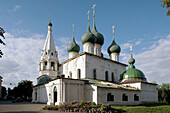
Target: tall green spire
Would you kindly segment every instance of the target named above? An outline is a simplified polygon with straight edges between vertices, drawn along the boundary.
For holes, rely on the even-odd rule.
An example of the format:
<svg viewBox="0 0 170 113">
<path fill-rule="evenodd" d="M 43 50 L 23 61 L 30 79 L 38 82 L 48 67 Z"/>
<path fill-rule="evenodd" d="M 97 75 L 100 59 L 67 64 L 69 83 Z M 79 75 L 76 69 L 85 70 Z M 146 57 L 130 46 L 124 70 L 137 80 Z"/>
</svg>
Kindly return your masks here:
<svg viewBox="0 0 170 113">
<path fill-rule="evenodd" d="M 96 4 L 94 4 L 92 8 L 93 10 L 93 25 L 92 32 L 95 36 L 95 43 L 100 44 L 102 46 L 104 43 L 104 38 L 102 34 L 97 31 L 95 23 L 95 8 Z"/>
<path fill-rule="evenodd" d="M 112 26 L 113 32 L 113 40 L 111 44 L 108 48 L 108 52 L 109 54 L 114 53 L 120 53 L 121 49 L 119 45 L 116 44 L 114 36 L 114 30 L 115 26 Z"/>
<path fill-rule="evenodd" d="M 133 58 L 132 51 L 132 46 L 130 46 L 131 56 L 131 57 L 128 61 L 128 63 L 133 65 L 135 63 L 135 59 Z"/>
<path fill-rule="evenodd" d="M 90 21 L 89 16 L 90 11 L 88 11 L 87 15 L 88 13 L 88 27 L 86 33 L 82 35 L 84 36 L 81 37 L 81 41 L 83 45 L 84 44 L 88 42 L 94 43 L 95 42 L 95 38 L 94 34 L 90 31 L 90 27 L 89 22 Z"/>
</svg>

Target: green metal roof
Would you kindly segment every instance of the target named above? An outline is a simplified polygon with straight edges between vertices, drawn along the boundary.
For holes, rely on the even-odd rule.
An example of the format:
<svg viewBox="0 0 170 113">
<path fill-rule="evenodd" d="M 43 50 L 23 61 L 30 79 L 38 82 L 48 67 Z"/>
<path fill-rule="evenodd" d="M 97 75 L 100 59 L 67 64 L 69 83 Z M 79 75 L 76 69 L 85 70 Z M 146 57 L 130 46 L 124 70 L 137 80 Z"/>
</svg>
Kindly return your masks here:
<svg viewBox="0 0 170 113">
<path fill-rule="evenodd" d="M 67 51 L 70 52 L 79 52 L 80 51 L 80 47 L 79 46 L 75 41 L 74 36 L 72 40 L 72 41 L 67 47 Z"/>
<path fill-rule="evenodd" d="M 131 57 L 128 62 L 129 62 L 130 65 L 128 69 L 122 74 L 120 79 L 122 83 L 128 82 L 141 80 L 142 81 L 146 81 L 146 79 L 144 73 L 138 69 L 137 70 L 133 64 L 135 63 L 135 59 L 133 57 L 131 52 Z"/>
<path fill-rule="evenodd" d="M 50 26 L 52 26 L 52 23 L 50 22 L 47 24 Z"/>
<path fill-rule="evenodd" d="M 96 28 L 95 24 L 94 22 L 92 32 L 95 36 L 95 43 L 102 45 L 104 44 L 104 38 L 102 34 L 98 32 Z"/>
<path fill-rule="evenodd" d="M 115 39 L 114 41 L 114 38 L 112 43 L 108 48 L 108 52 L 109 54 L 114 53 L 120 53 L 121 51 L 121 50 L 120 46 L 116 44 Z"/>
<path fill-rule="evenodd" d="M 40 84 L 42 84 L 46 83 L 52 80 L 51 78 L 46 75 L 43 75 L 38 82 L 38 86 Z"/>
</svg>

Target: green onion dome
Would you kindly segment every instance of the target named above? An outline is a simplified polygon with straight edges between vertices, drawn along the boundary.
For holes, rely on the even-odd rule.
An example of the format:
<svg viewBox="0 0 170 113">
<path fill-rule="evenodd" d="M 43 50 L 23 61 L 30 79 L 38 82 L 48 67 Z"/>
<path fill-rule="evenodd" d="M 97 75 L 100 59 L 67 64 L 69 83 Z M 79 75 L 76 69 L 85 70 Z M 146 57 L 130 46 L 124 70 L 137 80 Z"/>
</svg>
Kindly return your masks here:
<svg viewBox="0 0 170 113">
<path fill-rule="evenodd" d="M 89 24 L 88 23 L 88 28 L 85 34 L 83 34 L 83 37 L 82 35 L 81 40 L 82 44 L 84 44 L 88 42 L 94 43 L 95 41 L 95 36 L 94 35 L 90 30 Z"/>
<path fill-rule="evenodd" d="M 102 34 L 98 32 L 96 28 L 95 24 L 94 22 L 92 32 L 95 36 L 95 43 L 100 44 L 102 46 L 104 43 L 104 38 Z"/>
<path fill-rule="evenodd" d="M 146 81 L 146 79 L 144 73 L 138 69 L 137 70 L 133 64 L 135 63 L 135 59 L 132 57 L 132 53 L 131 56 L 131 57 L 128 62 L 129 62 L 130 65 L 128 69 L 124 72 L 123 73 L 121 76 L 120 81 L 121 79 L 121 83 L 125 83 L 139 81 Z"/>
<path fill-rule="evenodd" d="M 108 50 L 107 50 L 109 54 L 114 53 L 120 53 L 121 51 L 121 50 L 120 46 L 116 44 L 115 39 L 114 41 L 114 38 L 112 43 L 108 48 Z"/>
<path fill-rule="evenodd" d="M 67 46 L 67 51 L 70 52 L 79 52 L 80 51 L 80 47 L 79 46 L 75 41 L 73 36 L 72 42 Z"/>
</svg>

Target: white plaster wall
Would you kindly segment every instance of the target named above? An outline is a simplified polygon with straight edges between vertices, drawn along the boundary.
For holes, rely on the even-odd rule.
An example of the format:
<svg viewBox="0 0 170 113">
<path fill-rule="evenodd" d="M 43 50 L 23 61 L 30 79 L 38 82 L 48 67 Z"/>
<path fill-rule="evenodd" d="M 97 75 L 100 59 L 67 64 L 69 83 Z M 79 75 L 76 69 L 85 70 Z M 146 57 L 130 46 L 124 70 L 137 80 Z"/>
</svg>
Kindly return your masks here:
<svg viewBox="0 0 170 113">
<path fill-rule="evenodd" d="M 156 89 L 156 85 L 149 84 L 143 83 L 141 85 L 141 96 L 142 94 L 141 100 L 143 103 L 147 103 L 158 102 L 158 90 Z"/>
<path fill-rule="evenodd" d="M 121 74 L 126 70 L 126 66 L 119 64 L 118 63 L 103 59 L 100 58 L 95 56 L 91 56 L 87 54 L 86 57 L 86 61 L 85 59 L 86 63 L 85 62 L 86 66 L 86 78 L 92 78 L 93 80 L 93 69 L 96 69 L 96 79 L 103 80 L 105 80 L 105 71 L 108 71 L 108 77 L 109 81 L 112 81 L 111 76 L 112 71 L 114 73 L 115 81 L 115 82 L 119 83 L 120 77 Z"/>
<path fill-rule="evenodd" d="M 83 44 L 83 52 L 87 52 L 93 54 L 94 54 L 94 44 L 90 42 L 86 42 L 88 43 Z"/>
<path fill-rule="evenodd" d="M 139 100 L 140 100 L 140 91 L 127 90 L 119 89 L 118 89 L 102 88 L 98 87 L 97 94 L 97 99 L 98 103 L 110 104 L 117 105 L 135 105 L 140 104 L 140 101 L 136 101 L 134 101 L 134 94 L 135 94 L 139 95 Z M 114 101 L 107 101 L 107 94 L 110 93 L 112 94 L 110 95 L 114 95 Z M 122 95 L 125 94 L 128 96 L 128 101 L 122 101 Z"/>
<path fill-rule="evenodd" d="M 83 56 L 80 56 L 68 62 L 67 62 L 60 66 L 60 75 L 64 74 L 66 79 L 67 78 L 68 78 L 69 75 L 70 77 L 70 71 L 72 74 L 72 78 L 74 79 L 78 79 L 78 69 L 82 70 L 81 71 L 81 78 L 85 78 L 86 73 L 85 70 L 85 55 L 81 55 Z"/>
<path fill-rule="evenodd" d="M 96 102 L 97 104 L 97 86 L 87 84 L 85 85 L 84 94 L 84 99 L 85 101 Z"/>
</svg>

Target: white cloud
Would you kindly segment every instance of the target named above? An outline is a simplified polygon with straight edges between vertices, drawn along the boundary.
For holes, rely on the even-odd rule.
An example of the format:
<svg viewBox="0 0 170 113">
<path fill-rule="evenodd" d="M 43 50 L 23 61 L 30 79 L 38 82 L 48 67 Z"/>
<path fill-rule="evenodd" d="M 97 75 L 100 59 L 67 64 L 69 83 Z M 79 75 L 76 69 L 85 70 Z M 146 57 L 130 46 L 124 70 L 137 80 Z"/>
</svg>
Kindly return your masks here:
<svg viewBox="0 0 170 113">
<path fill-rule="evenodd" d="M 17 85 L 18 82 L 22 80 L 30 80 L 34 82 L 35 85 L 36 83 L 36 79 L 38 76 L 38 65 L 40 58 L 40 54 L 42 49 L 45 42 L 45 39 L 41 38 L 46 36 L 39 34 L 35 34 L 30 37 L 15 37 L 9 33 L 5 33 L 6 40 L 5 38 L 5 40 L 6 46 L 0 45 L 1 49 L 3 52 L 4 53 L 3 58 L 0 59 L 0 75 L 3 76 L 3 85 L 8 86 L 11 82 L 13 85 Z M 65 48 L 66 44 L 63 44 L 63 46 L 56 46 L 56 49 L 59 53 L 59 61 L 61 62 L 67 59 L 67 53 L 62 51 L 65 51 Z M 64 42 L 58 41 L 62 44 Z"/>
<path fill-rule="evenodd" d="M 146 77 L 147 77 L 148 81 L 153 82 L 151 81 L 156 81 L 158 83 L 165 83 L 170 82 L 170 65 L 170 33 L 168 36 L 163 39 L 161 39 L 151 45 L 148 50 L 146 50 L 143 52 L 138 54 L 134 54 L 134 58 L 136 59 L 136 67 L 144 72 Z M 131 55 L 124 53 L 121 54 L 123 62 L 127 62 Z"/>
<path fill-rule="evenodd" d="M 12 11 L 14 12 L 21 8 L 21 6 L 19 5 L 15 5 Z"/>
</svg>

